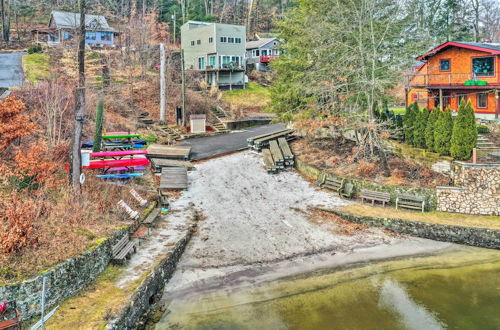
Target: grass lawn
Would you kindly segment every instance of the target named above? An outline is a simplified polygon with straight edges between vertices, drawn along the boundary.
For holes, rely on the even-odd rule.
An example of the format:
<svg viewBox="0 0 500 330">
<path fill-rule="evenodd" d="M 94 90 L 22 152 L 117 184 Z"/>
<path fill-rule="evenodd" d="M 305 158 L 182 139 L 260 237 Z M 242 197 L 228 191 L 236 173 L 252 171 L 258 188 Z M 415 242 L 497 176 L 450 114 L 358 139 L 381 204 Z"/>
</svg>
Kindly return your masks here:
<svg viewBox="0 0 500 330">
<path fill-rule="evenodd" d="M 389 110 L 393 112 L 395 113 L 393 114 L 405 114 L 406 112 L 406 108 L 402 107 L 403 108 L 390 108 Z"/>
<path fill-rule="evenodd" d="M 30 54 L 23 56 L 23 65 L 26 77 L 29 82 L 35 83 L 42 79 L 46 78 L 50 75 L 49 62 L 49 58 L 46 54 L 40 53 L 33 53 L 35 54 Z"/>
<path fill-rule="evenodd" d="M 75 296 L 67 299 L 59 305 L 60 307 L 53 317 L 47 322 L 47 328 L 52 329 L 103 329 L 110 318 L 120 311 L 120 308 L 128 302 L 133 293 L 148 273 L 147 272 L 139 279 L 129 286 L 122 289 L 116 286 L 116 282 L 126 268 L 109 265 L 90 285 Z"/>
<path fill-rule="evenodd" d="M 254 82 L 247 83 L 247 88 L 240 90 L 226 91 L 222 92 L 222 100 L 230 104 L 247 108 L 260 107 L 264 107 L 268 105 L 270 101 L 270 93 L 269 89 Z"/>
<path fill-rule="evenodd" d="M 433 211 L 434 212 L 425 212 L 425 213 L 407 210 L 397 210 L 391 207 L 381 207 L 377 206 L 373 207 L 369 205 L 357 204 L 354 204 L 343 207 L 341 210 L 345 212 L 357 215 L 384 218 L 394 218 L 406 220 L 410 220 L 433 223 L 437 224 L 450 225 L 485 228 L 500 230 L 500 216 L 484 216 L 449 213 Z"/>
</svg>

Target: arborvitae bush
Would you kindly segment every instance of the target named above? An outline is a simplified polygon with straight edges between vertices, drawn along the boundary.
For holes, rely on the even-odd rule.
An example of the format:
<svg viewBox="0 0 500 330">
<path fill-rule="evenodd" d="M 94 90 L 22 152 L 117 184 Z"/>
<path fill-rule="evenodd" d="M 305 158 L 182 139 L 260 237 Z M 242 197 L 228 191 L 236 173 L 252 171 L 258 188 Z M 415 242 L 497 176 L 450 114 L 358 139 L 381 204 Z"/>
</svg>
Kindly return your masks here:
<svg viewBox="0 0 500 330">
<path fill-rule="evenodd" d="M 432 151 L 430 152 L 435 151 L 434 145 L 435 125 L 440 113 L 440 109 L 436 108 L 431 111 L 430 111 L 427 122 L 425 130 L 425 142 L 427 150 Z"/>
<path fill-rule="evenodd" d="M 435 123 L 434 136 L 434 148 L 436 152 L 442 155 L 449 155 L 450 151 L 451 136 L 453 129 L 453 120 L 450 108 L 442 112 L 440 111 L 439 117 Z"/>
<path fill-rule="evenodd" d="M 459 106 L 459 111 L 454 123 L 451 141 L 450 152 L 451 156 L 459 160 L 468 160 L 471 156 L 472 149 L 476 146 L 477 136 L 477 130 L 474 111 L 470 101 L 466 103 L 463 99 Z"/>
<path fill-rule="evenodd" d="M 426 144 L 425 137 L 425 131 L 427 123 L 428 117 L 428 113 L 429 113 L 427 109 L 423 109 L 421 112 L 420 109 L 417 113 L 415 120 L 413 135 L 413 145 L 419 148 L 425 148 Z"/>
<path fill-rule="evenodd" d="M 413 137 L 415 121 L 419 110 L 418 108 L 418 104 L 414 101 L 408 108 L 404 117 L 404 130 L 405 140 L 407 144 L 413 145 Z"/>
</svg>

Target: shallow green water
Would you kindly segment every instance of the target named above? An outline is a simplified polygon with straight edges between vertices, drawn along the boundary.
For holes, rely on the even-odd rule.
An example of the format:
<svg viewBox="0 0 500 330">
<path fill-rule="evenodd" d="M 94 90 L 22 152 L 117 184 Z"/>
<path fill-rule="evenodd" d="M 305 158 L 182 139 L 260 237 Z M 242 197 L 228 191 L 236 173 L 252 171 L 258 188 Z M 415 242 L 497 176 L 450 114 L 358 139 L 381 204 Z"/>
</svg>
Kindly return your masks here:
<svg viewBox="0 0 500 330">
<path fill-rule="evenodd" d="M 416 257 L 357 266 L 353 268 L 318 272 L 247 288 L 226 289 L 175 300 L 169 306 L 169 311 L 158 324 L 157 329 L 388 329 L 500 329 L 500 251 L 470 248 L 464 248 L 459 251 L 436 256 Z"/>
</svg>

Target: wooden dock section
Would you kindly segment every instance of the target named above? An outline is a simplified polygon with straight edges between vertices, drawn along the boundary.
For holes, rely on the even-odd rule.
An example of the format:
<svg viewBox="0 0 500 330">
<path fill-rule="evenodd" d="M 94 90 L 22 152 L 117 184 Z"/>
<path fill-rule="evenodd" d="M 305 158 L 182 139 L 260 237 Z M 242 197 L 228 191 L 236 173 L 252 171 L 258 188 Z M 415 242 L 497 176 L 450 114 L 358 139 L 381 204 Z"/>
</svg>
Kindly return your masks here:
<svg viewBox="0 0 500 330">
<path fill-rule="evenodd" d="M 162 168 L 169 167 L 185 167 L 189 170 L 188 171 L 194 168 L 194 166 L 191 162 L 187 161 L 163 158 L 149 157 L 150 162 L 152 167 L 155 171 L 156 172 L 161 172 Z"/>
<path fill-rule="evenodd" d="M 188 188 L 187 169 L 186 167 L 165 167 L 162 168 L 160 184 L 160 191 L 162 192 L 165 190 L 183 190 Z"/>
<path fill-rule="evenodd" d="M 156 158 L 177 159 L 188 160 L 191 152 L 191 147 L 187 146 L 170 145 L 166 145 L 152 144 L 147 149 L 148 153 L 148 157 L 152 158 Z"/>
</svg>

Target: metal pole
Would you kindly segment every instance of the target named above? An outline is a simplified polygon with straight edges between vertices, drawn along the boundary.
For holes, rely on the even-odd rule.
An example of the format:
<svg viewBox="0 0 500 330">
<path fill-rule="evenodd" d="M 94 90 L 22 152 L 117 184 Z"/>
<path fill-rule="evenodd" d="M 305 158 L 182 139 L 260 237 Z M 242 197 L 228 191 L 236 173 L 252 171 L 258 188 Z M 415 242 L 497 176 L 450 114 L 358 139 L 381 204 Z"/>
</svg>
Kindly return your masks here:
<svg viewBox="0 0 500 330">
<path fill-rule="evenodd" d="M 185 64 L 184 55 L 184 51 L 182 48 L 181 53 L 181 66 L 182 86 L 182 126 L 186 126 L 186 89 Z"/>
<path fill-rule="evenodd" d="M 166 89 L 165 66 L 165 60 L 166 56 L 165 51 L 165 46 L 162 42 L 162 44 L 160 44 L 160 55 L 161 59 L 160 68 L 160 124 L 165 124 L 166 120 Z"/>
<path fill-rule="evenodd" d="M 172 14 L 173 24 L 173 43 L 175 46 L 176 42 L 176 14 L 175 10 L 173 16 Z"/>
<path fill-rule="evenodd" d="M 46 282 L 46 278 L 44 275 L 43 280 L 42 288 L 41 305 L 41 322 L 42 330 L 45 330 L 45 320 L 44 322 L 45 314 L 45 300 Z"/>
<path fill-rule="evenodd" d="M 441 89 L 439 89 L 439 97 L 440 109 L 442 112 L 444 108 L 443 101 L 443 90 Z"/>
</svg>

